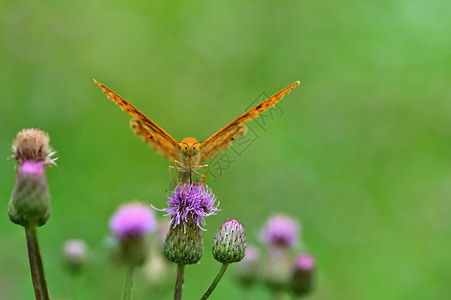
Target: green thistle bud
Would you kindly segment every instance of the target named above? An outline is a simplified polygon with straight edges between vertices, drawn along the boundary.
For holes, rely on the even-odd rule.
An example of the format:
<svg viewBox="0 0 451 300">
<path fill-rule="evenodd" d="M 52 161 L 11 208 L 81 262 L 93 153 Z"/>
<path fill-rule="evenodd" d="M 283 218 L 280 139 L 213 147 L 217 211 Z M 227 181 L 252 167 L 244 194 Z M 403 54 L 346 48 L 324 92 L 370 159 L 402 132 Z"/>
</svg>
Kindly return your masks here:
<svg viewBox="0 0 451 300">
<path fill-rule="evenodd" d="M 221 263 L 228 264 L 241 261 L 245 255 L 246 245 L 246 237 L 245 233 L 244 228 L 241 223 L 236 220 L 230 220 L 222 224 L 221 229 L 217 233 L 214 240 L 212 250 L 214 258 Z"/>
<path fill-rule="evenodd" d="M 184 265 L 197 263 L 203 255 L 203 240 L 201 232 L 202 232 L 201 228 L 197 226 L 197 224 L 191 221 L 184 224 L 179 224 L 170 228 L 164 244 L 164 256 L 170 261 L 175 263 Z"/>
<path fill-rule="evenodd" d="M 9 204 L 8 211 L 10 220 L 15 223 L 24 226 L 28 226 L 31 224 L 44 225 L 50 216 L 50 199 L 44 167 L 53 163 L 55 161 L 50 157 L 54 154 L 51 150 L 48 144 L 49 138 L 47 134 L 37 129 L 25 129 L 18 134 L 12 148 L 15 153 L 10 157 L 17 160 L 18 166 L 16 176 L 16 180 Z"/>
<path fill-rule="evenodd" d="M 26 170 L 30 164 L 26 162 L 17 169 L 16 182 L 11 197 L 8 209 L 9 216 L 11 221 L 22 226 L 26 226 L 31 223 L 35 223 L 40 226 L 45 224 L 50 215 L 50 196 L 48 190 L 47 182 L 43 166 L 41 171 L 33 173 Z"/>
<path fill-rule="evenodd" d="M 240 282 L 244 286 L 249 286 L 255 283 L 260 272 L 260 250 L 254 245 L 248 244 L 246 248 L 246 252 L 244 257 L 236 266 L 236 274 Z"/>
<path fill-rule="evenodd" d="M 146 260 L 148 253 L 148 249 L 145 240 L 141 237 L 129 236 L 120 240 L 121 253 L 121 258 L 128 266 L 133 267 L 138 267 L 144 264 Z"/>
<path fill-rule="evenodd" d="M 293 271 L 292 276 L 292 281 L 291 286 L 296 295 L 302 296 L 311 292 L 314 282 L 315 262 L 314 257 L 307 253 L 301 253 L 296 257 Z"/>
<path fill-rule="evenodd" d="M 263 266 L 262 274 L 263 280 L 268 287 L 275 291 L 283 290 L 288 288 L 290 283 L 292 270 L 292 256 L 290 251 L 286 248 L 270 248 L 270 251 L 266 261 Z"/>
<path fill-rule="evenodd" d="M 77 239 L 73 239 L 65 242 L 63 246 L 63 261 L 65 265 L 68 269 L 74 273 L 80 272 L 82 268 L 85 263 L 87 254 L 87 247 L 84 241 Z"/>
</svg>

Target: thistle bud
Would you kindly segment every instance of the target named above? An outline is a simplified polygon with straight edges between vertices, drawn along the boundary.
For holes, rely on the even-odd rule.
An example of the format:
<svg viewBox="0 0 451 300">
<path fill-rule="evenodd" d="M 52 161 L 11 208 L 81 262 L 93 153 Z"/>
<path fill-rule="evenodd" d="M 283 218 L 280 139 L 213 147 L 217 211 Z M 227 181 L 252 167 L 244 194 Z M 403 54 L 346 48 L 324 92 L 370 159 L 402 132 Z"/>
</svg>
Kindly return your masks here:
<svg viewBox="0 0 451 300">
<path fill-rule="evenodd" d="M 260 252 L 258 248 L 254 245 L 247 245 L 245 255 L 241 261 L 236 265 L 236 272 L 237 276 L 240 281 L 244 286 L 248 286 L 252 284 L 256 281 L 259 271 L 260 256 Z"/>
<path fill-rule="evenodd" d="M 194 222 L 189 222 L 185 224 L 181 224 L 171 227 L 166 238 L 164 248 L 164 254 L 167 259 L 172 262 L 185 265 L 197 263 L 203 255 L 203 240 L 201 232 L 202 232 L 201 228 Z"/>
<path fill-rule="evenodd" d="M 310 254 L 306 253 L 301 253 L 296 257 L 295 262 L 293 273 L 291 286 L 296 295 L 301 296 L 306 294 L 310 292 L 312 288 L 313 284 L 314 273 L 315 265 L 315 260 Z"/>
<path fill-rule="evenodd" d="M 50 157 L 54 154 L 48 145 L 49 139 L 47 134 L 37 129 L 23 129 L 17 136 L 12 147 L 14 153 L 10 158 L 16 159 L 18 163 L 18 167 L 16 173 L 16 182 L 10 200 L 8 210 L 10 220 L 15 223 L 24 226 L 28 226 L 34 224 L 41 226 L 45 224 L 50 215 L 50 197 L 44 167 L 53 163 L 55 159 Z"/>
<path fill-rule="evenodd" d="M 220 229 L 217 233 L 214 240 L 212 250 L 214 258 L 221 263 L 228 264 L 241 261 L 245 255 L 246 245 L 246 237 L 245 233 L 244 228 L 241 223 L 236 220 L 230 220 L 223 223 Z"/>
<path fill-rule="evenodd" d="M 137 202 L 134 202 L 120 206 L 110 221 L 110 227 L 121 248 L 121 259 L 127 264 L 132 267 L 136 267 L 142 265 L 145 261 L 147 254 L 147 249 L 145 241 L 145 234 L 154 230 L 156 226 L 155 216 L 148 206 Z"/>
<path fill-rule="evenodd" d="M 77 239 L 73 239 L 65 242 L 63 246 L 63 261 L 70 271 L 75 273 L 80 271 L 84 264 L 86 260 L 87 253 L 87 249 L 86 244 L 81 240 Z"/>
<path fill-rule="evenodd" d="M 169 284 L 172 285 L 172 281 L 168 279 L 173 273 L 173 265 L 169 263 L 167 259 L 163 255 L 163 248 L 166 236 L 167 236 L 170 226 L 168 222 L 158 222 L 157 230 L 152 241 L 147 261 L 144 270 L 148 283 L 153 287 L 161 288 L 168 287 L 169 289 Z"/>
</svg>

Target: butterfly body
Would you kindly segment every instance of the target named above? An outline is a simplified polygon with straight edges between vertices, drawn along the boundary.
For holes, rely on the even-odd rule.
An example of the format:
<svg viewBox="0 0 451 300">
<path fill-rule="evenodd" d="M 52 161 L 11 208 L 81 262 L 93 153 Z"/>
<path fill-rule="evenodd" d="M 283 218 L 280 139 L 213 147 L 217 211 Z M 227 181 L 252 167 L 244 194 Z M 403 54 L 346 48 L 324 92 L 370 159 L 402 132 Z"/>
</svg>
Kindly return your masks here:
<svg viewBox="0 0 451 300">
<path fill-rule="evenodd" d="M 198 169 L 202 168 L 201 161 L 200 144 L 195 138 L 191 137 L 187 137 L 179 144 L 181 150 L 179 154 L 179 160 L 175 162 L 175 168 L 180 176 L 182 182 L 185 182 L 191 178 L 193 173 Z"/>
<path fill-rule="evenodd" d="M 117 104 L 124 111 L 132 117 L 130 124 L 132 130 L 156 151 L 174 162 L 174 165 L 169 167 L 176 170 L 181 182 L 185 182 L 192 181 L 193 174 L 205 179 L 208 172 L 208 165 L 202 163 L 207 160 L 213 159 L 216 155 L 225 150 L 231 145 L 231 143 L 245 134 L 247 130 L 245 123 L 253 119 L 266 110 L 272 107 L 294 88 L 299 85 L 298 81 L 260 103 L 234 120 L 218 131 L 205 141 L 199 143 L 194 137 L 187 137 L 182 142 L 178 142 L 165 131 L 134 106 L 104 85 L 98 82 L 94 78 L 94 82 L 107 94 L 108 98 Z M 202 168 L 206 168 L 205 175 L 200 174 L 197 170 Z"/>
</svg>

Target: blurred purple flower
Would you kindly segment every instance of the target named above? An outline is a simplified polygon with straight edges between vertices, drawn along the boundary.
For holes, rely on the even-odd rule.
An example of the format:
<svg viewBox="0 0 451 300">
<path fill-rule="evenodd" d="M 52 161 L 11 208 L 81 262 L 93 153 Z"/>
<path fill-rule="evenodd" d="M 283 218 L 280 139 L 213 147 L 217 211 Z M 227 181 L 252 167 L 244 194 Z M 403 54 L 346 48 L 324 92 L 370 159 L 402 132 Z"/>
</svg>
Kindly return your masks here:
<svg viewBox="0 0 451 300">
<path fill-rule="evenodd" d="M 298 241 L 298 237 L 300 233 L 300 226 L 298 223 L 288 216 L 279 214 L 273 216 L 267 221 L 263 230 L 263 241 L 272 246 L 292 248 Z"/>
<path fill-rule="evenodd" d="M 79 271 L 82 267 L 86 260 L 87 254 L 87 247 L 86 243 L 82 240 L 78 239 L 72 239 L 66 241 L 63 245 L 63 258 L 66 265 L 70 270 L 75 272 Z"/>
<path fill-rule="evenodd" d="M 155 230 L 156 226 L 156 222 L 154 214 L 152 210 L 147 206 L 141 203 L 136 202 L 121 205 L 110 220 L 110 227 L 112 231 L 117 237 L 121 238 L 134 237 L 138 237 L 143 235 L 148 232 Z"/>
<path fill-rule="evenodd" d="M 216 197 L 209 187 L 201 183 L 188 183 L 190 184 L 177 185 L 172 193 L 168 198 L 168 208 L 160 209 L 166 212 L 166 216 L 170 216 L 173 227 L 183 223 L 184 225 L 188 222 L 193 221 L 200 229 L 205 230 L 201 227 L 205 224 L 205 217 L 212 215 L 215 215 L 218 210 L 219 203 L 215 206 Z"/>
<path fill-rule="evenodd" d="M 307 271 L 312 270 L 315 266 L 315 261 L 313 257 L 309 254 L 307 253 L 302 253 L 298 255 L 295 260 L 295 268 L 301 270 Z"/>
<path fill-rule="evenodd" d="M 246 263 L 253 264 L 257 264 L 260 258 L 260 251 L 257 246 L 251 244 L 247 246 L 245 256 L 243 259 L 241 263 L 244 263 L 246 260 Z"/>
<path fill-rule="evenodd" d="M 254 283 L 258 277 L 259 271 L 260 255 L 260 251 L 257 246 L 250 244 L 246 248 L 246 252 L 244 258 L 237 264 L 236 269 L 236 273 L 240 281 L 244 285 L 250 285 Z"/>
</svg>

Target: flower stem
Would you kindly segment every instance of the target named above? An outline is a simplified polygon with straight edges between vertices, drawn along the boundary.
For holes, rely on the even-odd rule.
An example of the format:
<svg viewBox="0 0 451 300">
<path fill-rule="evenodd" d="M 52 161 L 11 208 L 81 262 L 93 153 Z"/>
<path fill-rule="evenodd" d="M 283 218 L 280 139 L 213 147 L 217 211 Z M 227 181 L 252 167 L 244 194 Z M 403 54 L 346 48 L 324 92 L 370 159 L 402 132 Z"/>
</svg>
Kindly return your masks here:
<svg viewBox="0 0 451 300">
<path fill-rule="evenodd" d="M 216 287 L 219 282 L 220 281 L 228 266 L 228 264 L 222 264 L 222 265 L 218 273 L 208 289 L 204 294 L 201 299 L 202 300 L 207 299 L 211 294 Z"/>
<path fill-rule="evenodd" d="M 126 271 L 125 282 L 123 297 L 124 300 L 129 300 L 131 299 L 133 284 L 133 275 L 134 267 L 127 267 Z"/>
<path fill-rule="evenodd" d="M 284 294 L 283 293 L 281 290 L 275 290 L 273 294 L 271 299 L 274 300 L 279 300 L 283 299 Z"/>
<path fill-rule="evenodd" d="M 174 300 L 179 300 L 182 298 L 182 294 L 184 279 L 184 275 L 185 265 L 183 264 L 178 264 L 177 267 L 177 275 L 175 288 L 174 295 Z"/>
<path fill-rule="evenodd" d="M 32 223 L 25 227 L 25 231 L 29 258 L 31 273 L 36 300 L 48 300 L 49 298 L 44 272 L 37 236 L 37 228 L 36 224 Z"/>
</svg>

